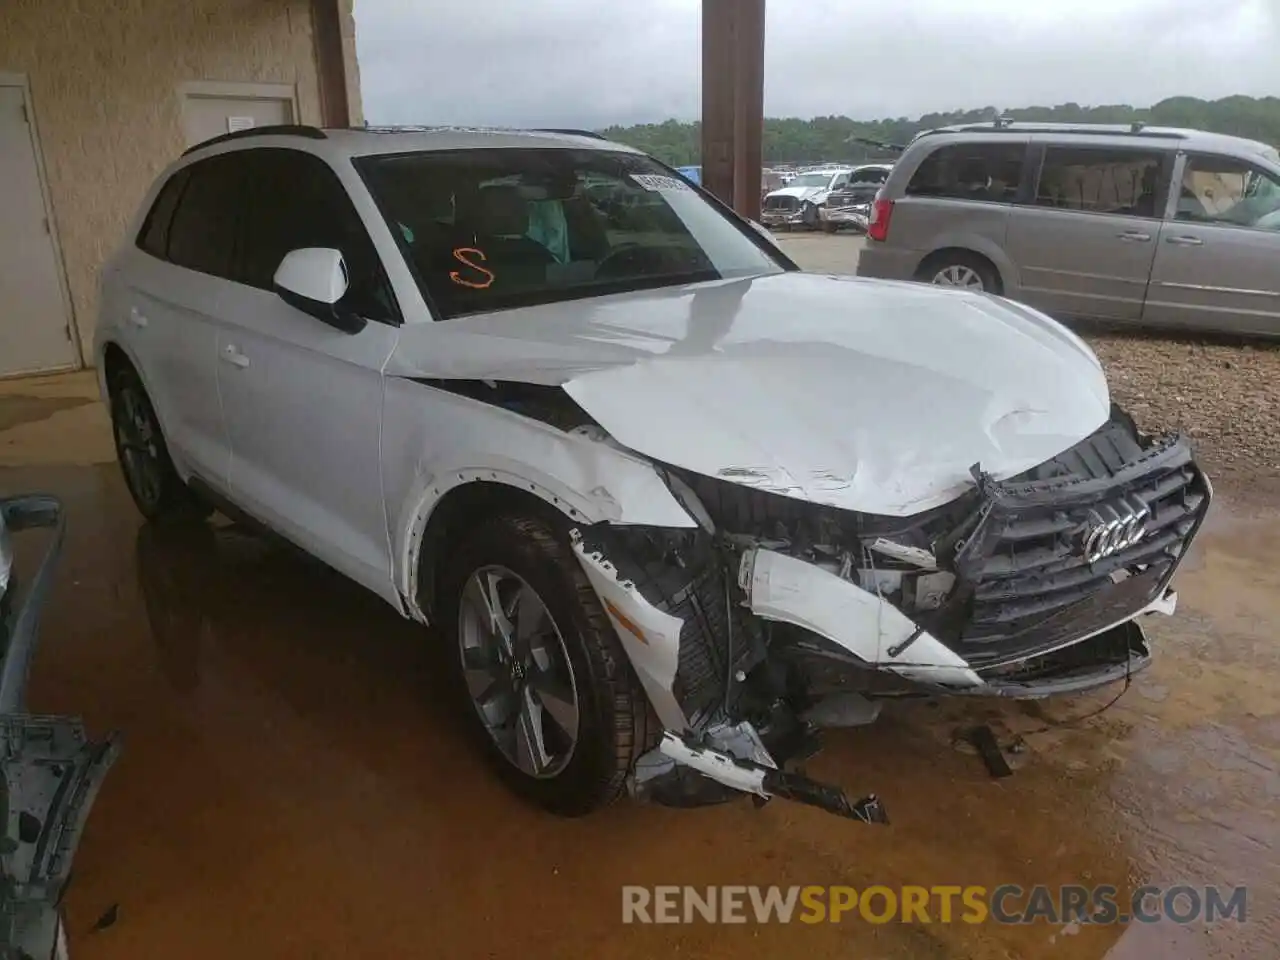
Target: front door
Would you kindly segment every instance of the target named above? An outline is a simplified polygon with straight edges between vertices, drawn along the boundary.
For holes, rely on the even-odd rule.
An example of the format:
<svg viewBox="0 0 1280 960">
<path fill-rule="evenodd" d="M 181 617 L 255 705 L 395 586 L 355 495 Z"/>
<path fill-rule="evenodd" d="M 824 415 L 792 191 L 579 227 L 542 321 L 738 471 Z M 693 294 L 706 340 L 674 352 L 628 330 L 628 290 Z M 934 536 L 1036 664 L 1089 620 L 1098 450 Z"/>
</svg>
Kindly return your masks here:
<svg viewBox="0 0 1280 960">
<path fill-rule="evenodd" d="M 1171 174 L 1173 154 L 1139 147 L 1047 146 L 1032 204 L 1012 208 L 1005 247 L 1020 276 L 1018 299 L 1057 316 L 1126 321 L 1139 321 L 1153 263 L 1163 204 Z"/>
<path fill-rule="evenodd" d="M 295 150 L 263 148 L 233 154 L 247 163 L 240 283 L 228 284 L 221 312 L 224 325 L 218 342 L 218 383 L 232 449 L 230 476 L 232 499 L 306 550 L 396 604 L 381 483 L 382 368 L 399 338 L 394 302 L 371 240 L 334 172 L 320 158 Z M 286 252 L 311 246 L 340 249 L 348 269 L 349 289 L 343 304 L 371 320 L 359 334 L 345 333 L 287 304 L 272 289 L 273 275 Z"/>
<path fill-rule="evenodd" d="M 1280 332 L 1280 176 L 1253 163 L 1233 158 L 1190 154 L 1180 164 L 1178 197 L 1171 203 L 1172 217 L 1163 224 L 1143 319 L 1151 324 L 1189 326 L 1248 334 L 1275 335 Z"/>
<path fill-rule="evenodd" d="M 72 338 L 66 305 L 62 294 L 60 269 L 46 212 L 23 87 L 0 85 L 0 377 L 70 368 L 78 365 L 78 352 Z"/>
</svg>

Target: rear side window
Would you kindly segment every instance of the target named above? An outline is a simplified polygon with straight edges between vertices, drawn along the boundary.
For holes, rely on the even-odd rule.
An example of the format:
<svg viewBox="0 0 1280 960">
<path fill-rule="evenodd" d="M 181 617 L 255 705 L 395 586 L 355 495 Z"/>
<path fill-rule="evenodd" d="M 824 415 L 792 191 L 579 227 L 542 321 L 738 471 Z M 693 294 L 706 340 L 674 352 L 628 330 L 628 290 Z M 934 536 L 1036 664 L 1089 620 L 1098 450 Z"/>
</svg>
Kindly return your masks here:
<svg viewBox="0 0 1280 960">
<path fill-rule="evenodd" d="M 367 318 L 390 322 L 397 314 L 389 284 L 374 246 L 356 210 L 335 172 L 321 159 L 301 151 L 279 148 L 262 148 L 245 152 L 249 167 L 249 194 L 243 256 L 244 282 L 270 291 L 274 276 L 284 256 L 292 250 L 316 247 L 338 249 L 343 255 L 349 278 L 349 290 L 343 302 Z"/>
<path fill-rule="evenodd" d="M 168 259 L 168 241 L 171 223 L 188 178 L 188 167 L 173 174 L 161 189 L 145 219 L 137 240 L 137 245 L 146 252 L 161 259 Z"/>
<path fill-rule="evenodd" d="M 189 166 L 189 180 L 178 204 L 169 229 L 168 258 L 175 264 L 209 274 L 232 279 L 237 216 L 242 204 L 242 184 L 240 154 L 232 153 L 213 157 Z"/>
<path fill-rule="evenodd" d="M 1075 147 L 1050 147 L 1046 149 L 1035 197 L 1036 205 L 1072 210 L 1119 215 L 1150 217 L 1158 216 L 1158 199 L 1162 191 L 1163 155 L 1157 151 L 1121 148 Z"/>
<path fill-rule="evenodd" d="M 1010 203 L 1016 198 L 1023 172 L 1027 147 L 1025 143 L 1000 142 L 996 143 L 955 143 L 939 147 L 925 158 L 912 176 L 906 189 L 907 196 L 943 198 L 988 202 Z"/>
</svg>

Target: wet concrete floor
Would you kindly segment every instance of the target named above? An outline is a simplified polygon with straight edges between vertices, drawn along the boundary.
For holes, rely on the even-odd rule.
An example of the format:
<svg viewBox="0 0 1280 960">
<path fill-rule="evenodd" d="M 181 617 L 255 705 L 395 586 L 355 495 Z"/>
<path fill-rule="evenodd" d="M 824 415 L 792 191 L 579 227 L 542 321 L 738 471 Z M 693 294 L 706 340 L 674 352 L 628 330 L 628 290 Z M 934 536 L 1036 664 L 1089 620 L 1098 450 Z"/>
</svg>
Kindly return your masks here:
<svg viewBox="0 0 1280 960">
<path fill-rule="evenodd" d="M 778 801 L 759 811 L 746 802 L 690 812 L 625 802 L 585 820 L 559 821 L 508 796 L 477 757 L 446 706 L 433 638 L 342 578 L 287 548 L 227 529 L 169 538 L 140 523 L 111 459 L 105 414 L 96 403 L 67 403 L 93 389 L 86 377 L 0 392 L 0 492 L 56 492 L 69 506 L 69 537 L 32 678 L 32 710 L 81 714 L 93 732 L 121 729 L 126 746 L 93 811 L 67 904 L 76 960 L 155 957 L 640 957 L 973 958 L 1270 958 L 1280 937 L 1277 801 L 1280 797 L 1280 568 L 1280 512 L 1221 494 L 1208 530 L 1177 580 L 1182 602 L 1177 619 L 1148 618 L 1159 659 L 1110 710 L 1073 724 L 1116 692 L 1036 705 L 981 702 L 891 705 L 873 727 L 833 734 L 810 770 L 857 793 L 879 792 L 894 823 L 872 829 Z M 1115 884 L 1123 893 L 1145 883 L 1250 885 L 1246 924 L 1101 926 L 890 924 L 623 926 L 621 885 Z M 954 744 L 957 728 L 988 721 L 1003 743 L 1024 742 L 1013 777 L 994 781 L 973 753 Z M 94 933 L 94 921 L 116 903 L 118 922 Z"/>
</svg>

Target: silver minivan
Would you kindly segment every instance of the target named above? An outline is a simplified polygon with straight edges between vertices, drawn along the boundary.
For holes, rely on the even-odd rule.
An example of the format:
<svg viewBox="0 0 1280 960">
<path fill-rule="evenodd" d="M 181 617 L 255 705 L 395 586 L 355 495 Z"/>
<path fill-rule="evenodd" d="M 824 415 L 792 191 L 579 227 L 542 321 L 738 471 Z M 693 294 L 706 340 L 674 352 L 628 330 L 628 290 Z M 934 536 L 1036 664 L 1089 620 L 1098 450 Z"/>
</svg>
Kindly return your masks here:
<svg viewBox="0 0 1280 960">
<path fill-rule="evenodd" d="M 999 122 L 949 127 L 921 133 L 908 145 L 873 206 L 867 244 L 857 268 L 860 276 L 923 281 L 999 293 L 1060 317 L 1280 336 L 1280 152 L 1264 143 L 1198 131 L 1155 127 Z"/>
</svg>

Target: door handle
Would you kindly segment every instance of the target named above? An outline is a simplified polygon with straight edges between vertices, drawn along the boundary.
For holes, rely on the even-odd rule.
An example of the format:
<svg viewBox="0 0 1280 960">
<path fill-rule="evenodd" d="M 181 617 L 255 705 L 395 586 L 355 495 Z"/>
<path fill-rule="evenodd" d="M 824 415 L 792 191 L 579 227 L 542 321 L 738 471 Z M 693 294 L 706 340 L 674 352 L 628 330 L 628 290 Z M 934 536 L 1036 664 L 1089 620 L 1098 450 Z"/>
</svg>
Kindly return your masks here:
<svg viewBox="0 0 1280 960">
<path fill-rule="evenodd" d="M 1151 239 L 1151 234 L 1137 231 L 1126 231 L 1117 235 L 1119 239 L 1127 241 L 1138 242 L 1149 242 Z"/>
<path fill-rule="evenodd" d="M 232 344 L 227 344 L 224 349 L 221 356 L 223 361 L 239 368 L 247 368 L 250 364 L 249 357 L 239 351 L 237 347 Z"/>
<path fill-rule="evenodd" d="M 1166 243 L 1183 246 L 1204 246 L 1204 240 L 1191 236 L 1171 236 L 1166 239 Z"/>
<path fill-rule="evenodd" d="M 148 318 L 135 307 L 131 307 L 129 314 L 129 319 L 132 324 L 139 328 L 145 328 L 148 323 Z"/>
</svg>

